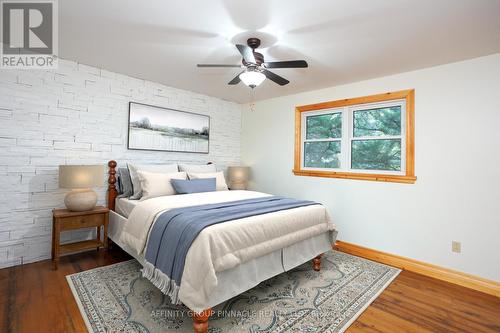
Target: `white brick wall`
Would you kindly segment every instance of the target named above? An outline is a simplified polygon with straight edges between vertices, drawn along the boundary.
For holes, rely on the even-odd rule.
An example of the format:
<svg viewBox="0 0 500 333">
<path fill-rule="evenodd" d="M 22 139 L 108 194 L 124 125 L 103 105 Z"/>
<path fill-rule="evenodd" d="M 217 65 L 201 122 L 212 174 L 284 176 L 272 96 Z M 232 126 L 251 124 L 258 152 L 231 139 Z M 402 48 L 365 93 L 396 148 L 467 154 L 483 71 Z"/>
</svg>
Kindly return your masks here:
<svg viewBox="0 0 500 333">
<path fill-rule="evenodd" d="M 59 164 L 104 164 L 111 159 L 116 159 L 120 166 L 129 161 L 148 163 L 176 162 L 201 163 L 212 161 L 221 169 L 240 162 L 241 105 L 190 92 L 181 90 L 68 61 L 61 60 L 57 71 L 24 71 L 0 70 L 0 268 L 50 258 L 52 220 L 51 209 L 64 206 L 63 199 L 66 192 L 58 188 L 57 172 Z M 210 154 L 177 153 L 127 150 L 128 101 L 133 101 L 210 115 L 211 119 L 210 140 Z M 76 231 L 62 236 L 63 241 L 79 239 L 89 237 L 89 232 Z M 106 186 L 98 189 L 99 204 L 104 204 Z"/>
</svg>

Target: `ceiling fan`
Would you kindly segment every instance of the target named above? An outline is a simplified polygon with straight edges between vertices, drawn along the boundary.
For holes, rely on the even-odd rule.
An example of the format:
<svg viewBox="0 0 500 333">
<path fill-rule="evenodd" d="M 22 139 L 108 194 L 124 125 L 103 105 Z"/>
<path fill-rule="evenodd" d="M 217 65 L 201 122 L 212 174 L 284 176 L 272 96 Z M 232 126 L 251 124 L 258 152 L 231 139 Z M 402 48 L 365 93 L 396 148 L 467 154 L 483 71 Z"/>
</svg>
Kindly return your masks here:
<svg viewBox="0 0 500 333">
<path fill-rule="evenodd" d="M 245 69 L 227 84 L 231 85 L 235 85 L 242 81 L 246 85 L 253 89 L 262 83 L 267 78 L 276 83 L 282 86 L 288 84 L 288 80 L 268 70 L 270 68 L 307 68 L 309 64 L 304 60 L 283 61 L 271 62 L 264 62 L 264 56 L 260 53 L 255 51 L 260 45 L 261 41 L 257 38 L 249 38 L 247 41 L 247 45 L 237 44 L 235 45 L 242 56 L 242 65 L 222 64 L 198 64 L 197 67 L 237 67 Z"/>
</svg>

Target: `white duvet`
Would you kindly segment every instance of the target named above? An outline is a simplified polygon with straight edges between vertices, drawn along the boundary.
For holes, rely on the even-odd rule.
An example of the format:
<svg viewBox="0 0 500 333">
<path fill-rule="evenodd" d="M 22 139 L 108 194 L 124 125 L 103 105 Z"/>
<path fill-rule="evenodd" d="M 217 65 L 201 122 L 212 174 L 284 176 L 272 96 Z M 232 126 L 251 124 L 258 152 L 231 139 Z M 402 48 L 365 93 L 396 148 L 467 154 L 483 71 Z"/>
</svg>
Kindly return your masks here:
<svg viewBox="0 0 500 333">
<path fill-rule="evenodd" d="M 193 242 L 187 256 L 179 292 L 179 300 L 191 309 L 198 312 L 204 310 L 209 302 L 210 295 L 217 286 L 217 278 L 216 273 L 233 268 L 240 264 L 304 240 L 335 229 L 328 213 L 323 205 L 313 205 L 249 217 L 213 225 L 204 229 Z M 201 193 L 167 196 L 149 199 L 139 203 L 133 210 L 130 215 L 121 236 L 121 241 L 139 254 L 144 254 L 150 230 L 154 222 L 160 213 L 170 209 L 182 207 L 240 200 L 268 196 L 269 194 L 250 191 L 217 191 Z"/>
</svg>

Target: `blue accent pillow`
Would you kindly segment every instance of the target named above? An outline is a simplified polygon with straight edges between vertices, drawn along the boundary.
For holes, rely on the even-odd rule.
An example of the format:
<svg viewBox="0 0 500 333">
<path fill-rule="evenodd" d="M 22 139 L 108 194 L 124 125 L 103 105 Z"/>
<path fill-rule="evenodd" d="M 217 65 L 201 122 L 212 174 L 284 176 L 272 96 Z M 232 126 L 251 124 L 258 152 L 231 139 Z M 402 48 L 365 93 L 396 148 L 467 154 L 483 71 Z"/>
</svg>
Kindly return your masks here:
<svg viewBox="0 0 500 333">
<path fill-rule="evenodd" d="M 210 192 L 216 190 L 216 178 L 206 178 L 204 179 L 183 180 L 181 179 L 171 179 L 171 183 L 177 194 L 184 194 L 204 192 Z"/>
</svg>

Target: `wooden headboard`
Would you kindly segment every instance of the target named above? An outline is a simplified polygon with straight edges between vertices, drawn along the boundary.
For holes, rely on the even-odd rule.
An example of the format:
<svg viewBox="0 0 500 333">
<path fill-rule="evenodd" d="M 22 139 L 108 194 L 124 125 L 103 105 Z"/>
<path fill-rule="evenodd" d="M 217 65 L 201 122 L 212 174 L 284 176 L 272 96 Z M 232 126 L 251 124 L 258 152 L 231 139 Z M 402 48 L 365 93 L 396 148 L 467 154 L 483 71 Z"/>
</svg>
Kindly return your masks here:
<svg viewBox="0 0 500 333">
<path fill-rule="evenodd" d="M 116 175 L 116 170 L 117 162 L 111 159 L 108 163 L 109 170 L 108 173 L 109 174 L 108 181 L 107 203 L 107 207 L 114 212 L 115 208 L 115 204 L 116 198 L 118 196 L 118 192 L 116 188 L 116 184 L 117 180 Z M 207 164 L 213 164 L 212 162 L 208 162 Z"/>
<path fill-rule="evenodd" d="M 115 210 L 115 202 L 117 195 L 118 197 L 118 192 L 115 185 L 117 180 L 116 177 L 116 170 L 117 162 L 113 160 L 112 160 L 107 163 L 109 168 L 108 175 L 109 173 L 108 182 L 107 205 L 108 208 L 113 211 Z"/>
</svg>

